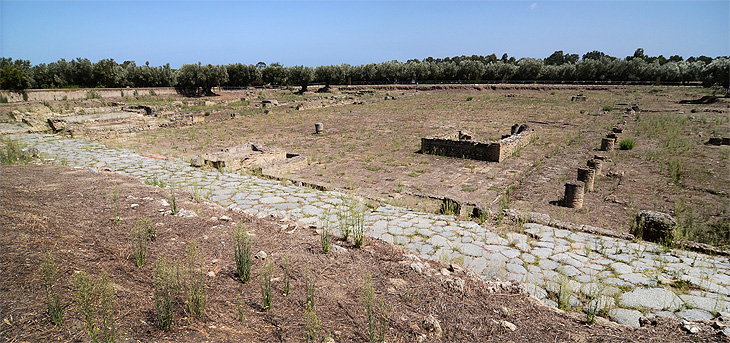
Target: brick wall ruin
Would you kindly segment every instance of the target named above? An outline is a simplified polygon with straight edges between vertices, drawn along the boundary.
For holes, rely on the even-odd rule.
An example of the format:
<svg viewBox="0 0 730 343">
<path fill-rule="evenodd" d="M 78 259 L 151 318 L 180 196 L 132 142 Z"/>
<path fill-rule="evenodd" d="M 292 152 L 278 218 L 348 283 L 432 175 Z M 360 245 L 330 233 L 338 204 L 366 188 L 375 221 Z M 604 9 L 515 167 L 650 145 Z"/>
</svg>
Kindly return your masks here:
<svg viewBox="0 0 730 343">
<path fill-rule="evenodd" d="M 513 127 L 514 134 L 504 136 L 500 141 L 483 141 L 473 140 L 471 135 L 463 131 L 432 136 L 421 139 L 421 153 L 430 154 L 461 158 L 497 162 L 503 161 L 525 146 L 530 143 L 530 137 L 534 131 L 523 125 L 525 129 L 517 132 Z"/>
</svg>

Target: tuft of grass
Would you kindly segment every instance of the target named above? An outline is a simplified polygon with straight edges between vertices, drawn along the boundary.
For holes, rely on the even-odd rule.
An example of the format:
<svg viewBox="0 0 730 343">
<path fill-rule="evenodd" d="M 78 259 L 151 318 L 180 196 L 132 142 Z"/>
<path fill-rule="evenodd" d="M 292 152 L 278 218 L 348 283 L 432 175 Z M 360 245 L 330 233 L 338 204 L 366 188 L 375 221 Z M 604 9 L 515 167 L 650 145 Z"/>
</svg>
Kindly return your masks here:
<svg viewBox="0 0 730 343">
<path fill-rule="evenodd" d="M 173 324 L 175 302 L 180 289 L 179 270 L 175 263 L 162 256 L 156 261 L 153 280 L 155 308 L 157 323 L 158 327 L 163 330 L 169 330 Z"/>
<path fill-rule="evenodd" d="M 352 222 L 353 228 L 353 242 L 355 247 L 358 248 L 362 247 L 364 243 L 364 236 L 365 232 L 364 225 L 364 213 L 359 212 L 354 215 L 354 221 Z"/>
<path fill-rule="evenodd" d="M 676 184 L 679 184 L 685 174 L 685 169 L 684 162 L 678 157 L 673 157 L 668 160 L 667 165 L 667 169 L 670 175 L 670 179 Z"/>
<path fill-rule="evenodd" d="M 571 307 L 570 302 L 571 292 L 569 288 L 569 282 L 568 284 L 569 279 L 566 275 L 560 274 L 558 280 L 558 291 L 557 298 L 558 308 L 565 311 L 569 311 Z"/>
<path fill-rule="evenodd" d="M 444 199 L 441 204 L 440 208 L 437 214 L 458 216 L 460 211 L 460 206 L 457 202 L 450 199 Z"/>
<path fill-rule="evenodd" d="M 606 112 L 611 112 L 613 110 L 612 106 L 607 105 L 602 107 L 602 110 Z"/>
<path fill-rule="evenodd" d="M 285 256 L 284 263 L 284 288 L 283 292 L 285 296 L 289 295 L 291 290 L 290 279 L 291 279 L 290 272 L 290 258 L 288 254 Z"/>
<path fill-rule="evenodd" d="M 320 317 L 316 314 L 315 297 L 316 280 L 309 268 L 309 263 L 305 267 L 305 307 L 304 311 L 305 327 L 305 341 L 310 342 L 318 342 L 320 338 L 319 334 L 322 325 Z"/>
<path fill-rule="evenodd" d="M 635 146 L 635 141 L 632 139 L 622 139 L 619 143 L 619 148 L 622 150 L 630 150 L 634 148 Z"/>
<path fill-rule="evenodd" d="M 46 298 L 48 313 L 52 323 L 56 325 L 60 325 L 63 323 L 64 309 L 61 305 L 59 296 L 55 291 L 54 286 L 57 280 L 57 276 L 58 268 L 54 261 L 50 251 L 48 251 L 46 257 L 40 267 L 40 272 L 42 279 L 44 288 L 46 292 Z"/>
<path fill-rule="evenodd" d="M 146 261 L 147 253 L 148 242 L 149 236 L 146 228 L 141 227 L 139 224 L 141 219 L 139 219 L 136 226 L 130 230 L 130 236 L 132 250 L 132 253 L 137 267 L 143 267 Z"/>
<path fill-rule="evenodd" d="M 309 268 L 308 262 L 305 268 L 305 310 L 314 310 L 315 306 L 315 297 L 316 279 Z"/>
<path fill-rule="evenodd" d="M 104 274 L 95 279 L 84 272 L 81 272 L 75 275 L 74 284 L 75 290 L 74 299 L 78 307 L 78 311 L 83 317 L 86 326 L 86 330 L 92 342 L 114 342 L 116 337 L 114 318 L 114 310 L 116 298 L 115 291 L 108 276 Z"/>
<path fill-rule="evenodd" d="M 272 309 L 273 297 L 272 284 L 273 268 L 273 264 L 267 260 L 261 268 L 261 272 L 259 278 L 261 289 L 262 303 L 262 307 L 265 311 L 269 311 Z"/>
<path fill-rule="evenodd" d="M 238 320 L 242 322 L 244 320 L 245 316 L 245 303 L 243 299 L 240 295 L 237 295 L 236 299 L 237 307 Z"/>
<path fill-rule="evenodd" d="M 376 298 L 371 275 L 369 275 L 361 288 L 362 301 L 366 311 L 366 315 L 368 319 L 368 331 L 367 333 L 368 341 L 372 343 L 377 342 L 385 342 L 384 338 L 388 320 L 390 309 L 382 300 L 378 302 Z M 380 312 L 379 314 L 375 312 Z"/>
<path fill-rule="evenodd" d="M 193 239 L 187 246 L 186 256 L 182 276 L 182 289 L 185 299 L 185 303 L 187 311 L 192 317 L 199 317 L 204 313 L 207 303 L 207 288 L 205 284 L 205 254 L 198 248 L 196 243 Z"/>
<path fill-rule="evenodd" d="M 176 215 L 178 211 L 176 200 L 176 196 L 175 191 L 171 190 L 170 194 L 169 201 L 171 208 L 171 213 L 172 215 Z"/>
<path fill-rule="evenodd" d="M 363 205 L 355 199 L 341 199 L 343 200 L 340 206 L 337 214 L 338 220 L 338 224 L 343 238 L 346 242 L 350 234 L 352 233 L 355 247 L 361 247 L 364 243 L 364 232 L 365 234 L 364 221 L 365 214 Z"/>
<path fill-rule="evenodd" d="M 121 221 L 120 212 L 121 214 L 120 199 L 120 192 L 118 186 L 115 184 L 112 188 L 109 195 L 112 207 L 112 210 L 114 215 L 113 219 L 116 225 L 120 225 Z"/>
<path fill-rule="evenodd" d="M 251 246 L 250 238 L 245 226 L 242 222 L 239 222 L 234 230 L 233 238 L 234 244 L 236 268 L 239 278 L 244 284 L 251 280 L 251 267 L 252 263 Z"/>
<path fill-rule="evenodd" d="M 320 239 L 323 254 L 328 254 L 331 250 L 331 236 L 330 229 L 328 226 L 324 226 L 321 230 Z"/>
<path fill-rule="evenodd" d="M 152 177 L 154 178 L 148 178 L 144 180 L 145 184 L 155 186 L 162 188 L 165 188 L 166 186 L 164 180 L 156 178 L 158 177 L 156 176 Z"/>
</svg>

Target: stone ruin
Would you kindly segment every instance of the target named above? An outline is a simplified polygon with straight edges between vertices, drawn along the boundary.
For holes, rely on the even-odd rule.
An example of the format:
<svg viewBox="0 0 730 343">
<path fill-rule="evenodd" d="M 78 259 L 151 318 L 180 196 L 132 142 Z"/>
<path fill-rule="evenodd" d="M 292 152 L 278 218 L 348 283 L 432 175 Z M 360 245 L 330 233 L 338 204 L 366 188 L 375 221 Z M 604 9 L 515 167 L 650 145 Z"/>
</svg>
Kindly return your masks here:
<svg viewBox="0 0 730 343">
<path fill-rule="evenodd" d="M 243 169 L 259 172 L 264 175 L 277 177 L 301 168 L 306 166 L 307 162 L 305 158 L 297 154 L 291 154 L 279 148 L 266 148 L 259 144 L 250 142 L 245 144 L 222 149 L 219 152 L 209 153 L 191 159 L 191 165 L 197 167 L 207 166 L 217 169 L 224 169 L 231 172 L 237 172 Z"/>
<path fill-rule="evenodd" d="M 439 155 L 453 157 L 495 162 L 501 162 L 508 158 L 525 146 L 530 143 L 530 137 L 534 131 L 526 125 L 519 125 L 515 124 L 512 128 L 510 135 L 505 135 L 498 141 L 481 141 L 475 140 L 473 134 L 465 130 L 428 137 L 421 139 L 421 153 Z"/>
<path fill-rule="evenodd" d="M 586 96 L 585 96 L 581 93 L 580 93 L 575 96 L 572 96 L 571 101 L 575 102 L 578 101 L 586 101 Z"/>
</svg>

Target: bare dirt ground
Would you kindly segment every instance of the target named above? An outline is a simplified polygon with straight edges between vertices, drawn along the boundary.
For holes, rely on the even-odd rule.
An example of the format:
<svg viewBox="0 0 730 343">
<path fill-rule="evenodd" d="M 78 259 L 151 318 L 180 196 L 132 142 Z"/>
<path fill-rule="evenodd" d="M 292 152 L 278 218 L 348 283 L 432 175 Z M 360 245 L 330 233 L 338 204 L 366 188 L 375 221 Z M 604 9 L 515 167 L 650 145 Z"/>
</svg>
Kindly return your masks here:
<svg viewBox="0 0 730 343">
<path fill-rule="evenodd" d="M 0 166 L 2 277 L 0 281 L 0 337 L 7 342 L 88 342 L 80 314 L 72 301 L 72 278 L 79 270 L 94 276 L 107 272 L 116 291 L 115 315 L 118 341 L 163 342 L 256 342 L 266 341 L 295 342 L 304 340 L 304 272 L 306 264 L 316 278 L 316 308 L 322 322 L 322 335 L 330 335 L 336 342 L 367 341 L 367 325 L 360 288 L 370 274 L 377 297 L 390 306 L 385 337 L 386 342 L 414 342 L 425 332 L 423 319 L 430 314 L 439 320 L 443 333 L 441 337 L 428 336 L 424 341 L 517 342 L 702 342 L 723 341 L 709 326 L 703 324 L 701 333 L 692 335 L 681 330 L 677 321 L 661 320 L 654 325 L 636 329 L 603 322 L 588 325 L 583 318 L 570 316 L 537 304 L 526 295 L 506 292 L 490 293 L 484 280 L 458 272 L 449 277 L 421 275 L 400 261 L 408 260 L 400 249 L 369 238 L 361 250 L 339 241 L 347 252 L 321 254 L 319 237 L 312 228 L 283 228 L 280 220 L 250 218 L 207 203 L 196 203 L 187 193 L 177 192 L 178 206 L 200 215 L 192 218 L 163 215 L 160 199 L 169 199 L 169 190 L 145 185 L 137 180 L 108 173 L 93 173 L 87 170 L 58 166 Z M 216 275 L 205 280 L 208 291 L 208 305 L 204 315 L 195 319 L 186 318 L 178 306 L 171 331 L 161 331 L 155 324 L 152 279 L 154 262 L 163 255 L 177 260 L 184 257 L 186 244 L 194 239 L 205 256 L 205 270 Z M 262 311 L 258 278 L 262 261 L 254 261 L 252 282 L 244 284 L 236 279 L 231 236 L 236 221 L 242 221 L 252 234 L 253 251 L 264 250 L 275 266 L 273 310 Z M 40 263 L 49 250 L 60 270 L 56 288 L 67 311 L 63 326 L 54 326 L 48 320 L 39 270 Z M 158 237 L 149 247 L 147 264 L 137 269 L 131 256 L 130 231 L 139 218 L 149 218 L 157 230 Z M 291 258 L 292 294 L 283 296 L 283 259 L 287 255 Z M 445 280 L 455 277 L 465 279 L 464 293 L 449 287 Z M 245 315 L 242 322 L 237 321 L 237 295 L 244 299 Z M 119 205 L 121 222 L 115 224 L 113 207 Z M 516 330 L 512 331 L 500 325 L 501 320 L 516 324 Z M 109 195 L 116 185 L 120 195 L 118 204 Z M 449 266 L 429 260 L 428 265 L 438 270 Z M 225 215 L 233 221 L 214 220 Z"/>
<path fill-rule="evenodd" d="M 546 213 L 562 221 L 598 226 L 621 233 L 628 233 L 636 211 L 647 209 L 674 214 L 680 223 L 680 238 L 721 246 L 730 244 L 730 190 L 727 186 L 730 167 L 730 148 L 703 144 L 711 137 L 730 137 L 729 98 L 714 98 L 710 90 L 692 87 L 636 86 L 489 85 L 476 86 L 370 86 L 333 88 L 333 93 L 295 94 L 296 89 L 256 89 L 220 92 L 219 96 L 192 100 L 176 96 L 144 96 L 113 99 L 117 103 L 150 105 L 162 116 L 189 112 L 206 118 L 202 123 L 140 131 L 99 131 L 89 136 L 109 145 L 186 158 L 253 141 L 306 156 L 308 167 L 277 176 L 352 192 L 395 205 L 433 212 L 439 209 L 439 202 L 412 194 L 452 198 L 498 212 L 506 207 Z M 536 130 L 534 142 L 503 163 L 487 162 L 419 154 L 421 137 L 463 129 L 471 130 L 479 140 L 498 140 L 515 123 L 528 125 Z M 575 179 L 577 170 L 596 154 L 602 137 L 618 124 L 625 129 L 618 139 L 632 139 L 637 147 L 606 154 L 609 160 L 595 183 L 595 191 L 586 195 L 583 209 L 577 210 L 554 205 L 563 195 L 565 183 Z M 61 101 L 37 106 L 39 111 L 66 112 L 75 107 Z M 76 103 L 76 108 L 110 105 L 110 101 L 94 99 Z M 316 122 L 324 123 L 324 134 L 313 134 Z M 626 113 L 625 108 L 636 103 L 641 110 L 637 113 Z M 588 100 L 574 103 L 571 97 L 581 92 Z M 263 106 L 262 100 L 276 100 L 279 105 Z"/>
</svg>

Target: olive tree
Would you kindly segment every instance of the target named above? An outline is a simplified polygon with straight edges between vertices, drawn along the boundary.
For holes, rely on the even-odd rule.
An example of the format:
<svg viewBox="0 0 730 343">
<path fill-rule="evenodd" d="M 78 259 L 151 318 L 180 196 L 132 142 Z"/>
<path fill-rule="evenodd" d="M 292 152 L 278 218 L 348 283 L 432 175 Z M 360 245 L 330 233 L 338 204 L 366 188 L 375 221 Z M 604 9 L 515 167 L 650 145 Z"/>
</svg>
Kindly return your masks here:
<svg viewBox="0 0 730 343">
<path fill-rule="evenodd" d="M 12 58 L 0 58 L 0 84 L 2 89 L 17 91 L 23 91 L 31 86 L 30 69 L 30 61 L 18 60 L 13 61 Z"/>
<path fill-rule="evenodd" d="M 177 71 L 176 76 L 177 81 L 176 84 L 178 91 L 188 95 L 204 95 L 208 96 L 215 95 L 212 91 L 212 87 L 219 86 L 228 81 L 228 75 L 225 67 L 217 65 L 203 65 L 199 62 L 198 64 L 185 64 Z"/>
<path fill-rule="evenodd" d="M 707 87 L 712 86 L 716 84 L 727 89 L 729 87 L 730 79 L 730 59 L 721 57 L 714 60 L 710 63 L 706 65 L 702 72 L 702 80 L 703 86 Z"/>
<path fill-rule="evenodd" d="M 315 73 L 313 67 L 299 66 L 296 66 L 289 68 L 289 81 L 294 84 L 301 86 L 300 95 L 307 91 L 307 88 L 310 82 L 314 80 Z"/>
</svg>

